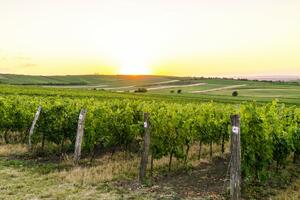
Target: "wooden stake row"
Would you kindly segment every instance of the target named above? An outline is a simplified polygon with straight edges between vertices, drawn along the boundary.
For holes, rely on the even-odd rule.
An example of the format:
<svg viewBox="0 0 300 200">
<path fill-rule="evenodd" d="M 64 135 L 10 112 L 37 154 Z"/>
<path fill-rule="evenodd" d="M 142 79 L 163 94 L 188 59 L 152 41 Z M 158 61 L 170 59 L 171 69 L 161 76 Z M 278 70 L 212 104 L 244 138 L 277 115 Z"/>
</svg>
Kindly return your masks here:
<svg viewBox="0 0 300 200">
<path fill-rule="evenodd" d="M 84 133 L 85 118 L 86 118 L 87 111 L 86 109 L 82 109 L 79 115 L 77 131 L 76 138 L 74 154 L 74 163 L 77 164 L 80 158 L 81 154 L 81 146 Z M 29 150 L 32 150 L 32 137 L 34 132 L 35 126 L 38 120 L 42 110 L 42 108 L 43 107 L 39 106 L 31 126 L 29 133 L 29 137 L 28 146 Z"/>
<path fill-rule="evenodd" d="M 237 200 L 241 198 L 240 186 L 241 184 L 241 157 L 240 134 L 240 115 L 232 115 L 231 118 L 232 129 L 231 140 L 231 152 L 232 160 L 231 158 L 230 179 L 230 195 L 232 200 Z M 149 117 L 149 113 L 144 113 L 144 139 L 143 150 L 141 158 L 140 167 L 139 177 L 140 183 L 143 183 L 145 179 L 150 145 L 150 130 Z M 79 115 L 77 131 L 75 147 L 74 154 L 74 163 L 77 164 L 80 159 L 81 153 L 81 148 L 82 140 L 84 135 L 85 117 L 86 119 L 87 109 L 82 109 Z M 29 149 L 32 149 L 32 143 L 31 139 L 34 132 L 34 129 L 41 112 L 42 108 L 43 107 L 39 106 L 31 126 L 29 134 Z"/>
<path fill-rule="evenodd" d="M 232 200 L 237 200 L 241 199 L 241 156 L 240 133 L 240 116 L 238 115 L 232 115 L 231 118 L 232 131 L 231 138 L 231 152 L 232 160 L 231 158 L 230 179 L 230 195 Z M 144 127 L 145 131 L 144 138 L 144 142 L 143 151 L 141 159 L 139 178 L 141 184 L 143 183 L 145 179 L 148 159 L 150 143 L 150 139 L 149 118 L 149 113 L 144 113 Z"/>
</svg>

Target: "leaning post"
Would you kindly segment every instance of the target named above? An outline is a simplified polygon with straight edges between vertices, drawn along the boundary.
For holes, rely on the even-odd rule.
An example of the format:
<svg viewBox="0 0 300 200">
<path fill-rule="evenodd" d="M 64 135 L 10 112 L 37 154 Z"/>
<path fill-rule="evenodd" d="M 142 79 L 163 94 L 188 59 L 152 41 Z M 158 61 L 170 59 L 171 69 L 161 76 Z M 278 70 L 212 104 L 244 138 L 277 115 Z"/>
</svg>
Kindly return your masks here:
<svg viewBox="0 0 300 200">
<path fill-rule="evenodd" d="M 39 118 L 42 108 L 41 106 L 38 106 L 38 108 L 33 121 L 29 132 L 29 136 L 28 147 L 30 151 L 32 148 L 32 136 L 34 132 L 35 126 L 37 122 L 37 121 Z"/>
<path fill-rule="evenodd" d="M 74 163 L 77 164 L 80 158 L 81 154 L 81 146 L 84 133 L 84 128 L 86 115 L 87 111 L 86 109 L 82 109 L 79 115 L 78 124 L 76 139 L 75 145 L 74 158 Z"/>
</svg>

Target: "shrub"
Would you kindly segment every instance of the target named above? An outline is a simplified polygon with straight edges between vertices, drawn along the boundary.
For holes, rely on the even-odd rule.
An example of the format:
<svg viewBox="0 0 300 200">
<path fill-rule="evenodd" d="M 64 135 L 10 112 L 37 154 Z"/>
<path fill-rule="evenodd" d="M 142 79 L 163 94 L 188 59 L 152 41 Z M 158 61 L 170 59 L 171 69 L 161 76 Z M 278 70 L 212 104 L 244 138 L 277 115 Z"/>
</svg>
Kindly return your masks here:
<svg viewBox="0 0 300 200">
<path fill-rule="evenodd" d="M 238 96 L 238 92 L 237 91 L 233 91 L 232 94 L 233 98 L 234 97 Z"/>
<path fill-rule="evenodd" d="M 183 91 L 180 89 L 178 91 L 177 89 L 177 94 L 179 94 Z"/>
<path fill-rule="evenodd" d="M 139 89 L 135 90 L 135 93 L 143 93 L 147 92 L 147 89 L 145 88 L 137 88 Z"/>
</svg>

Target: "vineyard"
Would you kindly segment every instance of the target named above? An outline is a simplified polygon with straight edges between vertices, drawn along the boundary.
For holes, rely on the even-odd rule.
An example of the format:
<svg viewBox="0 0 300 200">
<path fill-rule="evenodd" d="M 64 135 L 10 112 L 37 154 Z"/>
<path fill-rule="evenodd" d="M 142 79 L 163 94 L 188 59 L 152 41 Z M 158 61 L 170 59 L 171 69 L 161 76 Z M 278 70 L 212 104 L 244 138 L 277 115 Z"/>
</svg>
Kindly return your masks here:
<svg viewBox="0 0 300 200">
<path fill-rule="evenodd" d="M 57 153 L 72 152 L 74 148 L 79 111 L 83 108 L 87 109 L 85 128 L 82 150 L 85 155 L 93 158 L 98 151 L 109 151 L 113 154 L 119 150 L 137 153 L 141 151 L 144 131 L 143 122 L 143 112 L 149 113 L 150 133 L 151 141 L 150 145 L 151 165 L 154 160 L 169 156 L 169 171 L 172 167 L 172 159 L 176 158 L 184 163 L 189 163 L 189 151 L 192 145 L 198 144 L 200 158 L 202 145 L 210 145 L 210 156 L 212 156 L 212 144 L 220 145 L 223 154 L 225 144 L 229 141 L 231 129 L 230 118 L 231 114 L 241 114 L 241 162 L 243 181 L 263 181 L 268 179 L 270 166 L 275 164 L 279 169 L 285 166 L 288 157 L 292 155 L 295 162 L 299 159 L 300 151 L 300 109 L 296 107 L 287 107 L 275 101 L 263 106 L 252 103 L 247 103 L 237 106 L 214 103 L 203 103 L 199 104 L 193 103 L 185 104 L 141 101 L 137 100 L 107 100 L 100 101 L 92 99 L 77 99 L 53 97 L 0 97 L 0 130 L 3 143 L 28 143 L 28 134 L 33 118 L 38 106 L 42 107 L 41 116 L 37 122 L 35 131 L 33 135 L 33 147 L 39 147 L 43 150 L 50 145 L 55 146 Z"/>
</svg>

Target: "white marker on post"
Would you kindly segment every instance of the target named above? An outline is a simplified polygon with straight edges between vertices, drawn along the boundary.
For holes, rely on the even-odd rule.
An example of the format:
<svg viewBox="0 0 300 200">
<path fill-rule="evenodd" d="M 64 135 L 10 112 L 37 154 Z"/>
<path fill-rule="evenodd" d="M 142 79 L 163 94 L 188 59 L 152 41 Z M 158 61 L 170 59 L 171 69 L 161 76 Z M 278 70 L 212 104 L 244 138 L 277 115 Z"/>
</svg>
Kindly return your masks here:
<svg viewBox="0 0 300 200">
<path fill-rule="evenodd" d="M 146 122 L 144 122 L 144 128 L 148 128 L 148 123 Z"/>
<path fill-rule="evenodd" d="M 232 132 L 236 134 L 240 133 L 239 132 L 239 127 L 235 126 L 232 127 Z"/>
</svg>

